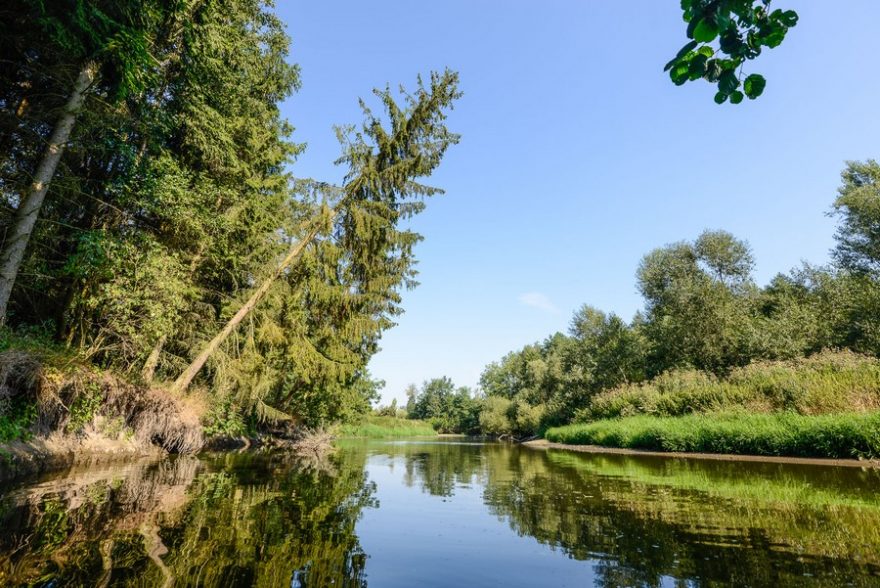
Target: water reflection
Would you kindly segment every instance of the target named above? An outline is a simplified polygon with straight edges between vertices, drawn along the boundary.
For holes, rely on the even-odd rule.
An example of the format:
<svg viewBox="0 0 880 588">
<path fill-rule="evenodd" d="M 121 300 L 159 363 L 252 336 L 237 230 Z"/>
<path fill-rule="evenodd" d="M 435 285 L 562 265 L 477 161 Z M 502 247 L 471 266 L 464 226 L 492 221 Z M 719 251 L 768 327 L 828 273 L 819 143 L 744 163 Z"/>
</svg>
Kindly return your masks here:
<svg viewBox="0 0 880 588">
<path fill-rule="evenodd" d="M 404 461 L 404 483 L 437 497 L 452 497 L 458 489 L 481 485 L 484 506 L 518 533 L 592 566 L 592 579 L 597 586 L 658 586 L 665 585 L 712 586 L 825 586 L 879 586 L 880 578 L 880 471 L 875 469 L 805 466 L 782 464 L 702 461 L 610 455 L 589 455 L 558 451 L 537 451 L 501 444 L 483 446 L 406 444 L 384 447 L 385 456 Z"/>
<path fill-rule="evenodd" d="M 880 479 L 876 470 L 807 467 L 770 464 L 692 461 L 622 456 L 589 456 L 554 451 L 539 456 L 511 452 L 486 489 L 486 503 L 508 519 L 514 528 L 552 546 L 557 546 L 576 559 L 597 559 L 597 586 L 660 586 L 666 578 L 688 579 L 697 585 L 773 586 L 814 585 L 878 585 L 880 569 L 880 502 L 877 495 Z"/>
<path fill-rule="evenodd" d="M 0 586 L 330 586 L 353 587 L 378 586 L 518 585 L 677 586 L 880 586 L 880 470 L 586 455 L 494 444 L 404 442 L 372 443 L 349 442 L 327 460 L 305 463 L 280 454 L 231 454 L 128 464 L 123 467 L 85 468 L 0 491 Z"/>
<path fill-rule="evenodd" d="M 95 471 L 75 471 L 62 478 L 8 492 L 2 500 L 2 525 L 12 531 L 0 537 L 0 586 L 340 586 L 345 588 L 365 586 L 364 569 L 366 558 L 353 531 L 360 510 L 374 505 L 374 485 L 366 480 L 363 465 L 364 453 L 348 452 L 333 456 L 330 463 L 316 469 L 280 455 L 231 455 L 200 459 L 174 459 Z"/>
</svg>

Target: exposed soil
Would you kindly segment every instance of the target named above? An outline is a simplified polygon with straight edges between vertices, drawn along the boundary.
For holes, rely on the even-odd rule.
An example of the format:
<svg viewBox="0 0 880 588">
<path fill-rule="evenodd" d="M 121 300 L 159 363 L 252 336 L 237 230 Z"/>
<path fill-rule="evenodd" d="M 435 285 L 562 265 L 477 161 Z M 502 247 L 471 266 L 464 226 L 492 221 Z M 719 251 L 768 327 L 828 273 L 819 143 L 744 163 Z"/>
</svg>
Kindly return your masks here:
<svg viewBox="0 0 880 588">
<path fill-rule="evenodd" d="M 0 444 L 0 481 L 85 462 L 108 461 L 169 453 L 193 453 L 201 450 L 204 444 L 201 421 L 202 410 L 195 396 L 177 397 L 160 388 L 133 383 L 113 373 L 82 364 L 73 359 L 60 359 L 19 350 L 0 352 L 0 416 L 13 405 L 36 405 L 36 418 L 31 426 L 27 440 Z"/>
</svg>

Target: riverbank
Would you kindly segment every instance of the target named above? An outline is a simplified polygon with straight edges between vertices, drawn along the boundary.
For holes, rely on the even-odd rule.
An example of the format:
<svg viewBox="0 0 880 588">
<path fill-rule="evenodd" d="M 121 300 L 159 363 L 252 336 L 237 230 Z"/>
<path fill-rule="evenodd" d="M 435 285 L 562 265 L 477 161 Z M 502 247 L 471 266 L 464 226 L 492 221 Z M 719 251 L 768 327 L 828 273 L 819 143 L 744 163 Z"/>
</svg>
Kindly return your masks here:
<svg viewBox="0 0 880 588">
<path fill-rule="evenodd" d="M 867 467 L 880 469 L 880 459 L 843 459 L 775 456 L 711 453 L 657 451 L 600 446 L 596 445 L 579 445 L 553 442 L 546 439 L 538 439 L 521 444 L 534 450 L 544 450 L 555 449 L 581 453 L 654 457 L 668 458 L 736 462 L 776 463 L 785 464 L 855 467 L 863 468 Z"/>
<path fill-rule="evenodd" d="M 322 453 L 329 445 L 327 432 L 308 430 L 291 422 L 282 422 L 262 430 L 233 435 L 224 431 L 206 431 L 204 424 L 209 410 L 203 393 L 197 391 L 186 395 L 173 394 L 161 385 L 149 385 L 88 363 L 75 354 L 49 347 L 9 349 L 0 353 L 0 481 L 66 468 L 82 463 L 106 463 L 175 454 L 191 454 L 210 449 L 240 449 L 265 446 L 289 449 L 295 452 Z"/>
<path fill-rule="evenodd" d="M 368 415 L 362 422 L 358 423 L 341 425 L 337 430 L 337 436 L 351 438 L 387 438 L 410 437 L 429 436 L 434 437 L 438 435 L 430 423 L 420 420 L 399 418 L 390 416 Z"/>
<path fill-rule="evenodd" d="M 91 436 L 79 439 L 57 435 L 53 435 L 44 439 L 33 439 L 26 441 L 16 441 L 0 444 L 0 482 L 44 473 L 81 465 L 106 464 L 151 458 L 158 458 L 168 453 L 155 446 L 139 443 L 131 439 L 111 439 L 100 436 Z"/>
<path fill-rule="evenodd" d="M 863 414 L 856 413 L 810 416 L 787 413 L 763 414 L 729 413 L 694 414 L 678 417 L 657 417 L 644 415 L 576 424 L 548 429 L 544 438 L 549 442 L 570 446 L 598 446 L 612 448 L 686 454 L 717 454 L 748 455 L 774 457 L 873 460 L 880 458 L 880 412 Z"/>
</svg>

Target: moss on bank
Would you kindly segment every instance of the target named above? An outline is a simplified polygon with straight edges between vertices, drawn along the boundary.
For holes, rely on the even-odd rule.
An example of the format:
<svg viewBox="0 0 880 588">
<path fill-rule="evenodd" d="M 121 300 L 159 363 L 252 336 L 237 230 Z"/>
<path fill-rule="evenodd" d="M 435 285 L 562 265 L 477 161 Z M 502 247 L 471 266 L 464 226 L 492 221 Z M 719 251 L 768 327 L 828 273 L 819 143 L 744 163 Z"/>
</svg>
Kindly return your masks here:
<svg viewBox="0 0 880 588">
<path fill-rule="evenodd" d="M 411 419 L 404 419 L 388 416 L 369 415 L 361 423 L 341 425 L 337 431 L 338 436 L 343 437 L 386 438 L 421 436 L 435 436 L 438 435 L 429 422 Z"/>
<path fill-rule="evenodd" d="M 880 412 L 866 414 L 852 413 L 816 416 L 807 416 L 790 413 L 762 414 L 729 413 L 668 417 L 638 416 L 557 427 L 548 430 L 544 436 L 550 441 L 569 444 L 602 446 L 675 452 L 695 452 L 782 456 L 845 458 L 880 458 Z"/>
</svg>

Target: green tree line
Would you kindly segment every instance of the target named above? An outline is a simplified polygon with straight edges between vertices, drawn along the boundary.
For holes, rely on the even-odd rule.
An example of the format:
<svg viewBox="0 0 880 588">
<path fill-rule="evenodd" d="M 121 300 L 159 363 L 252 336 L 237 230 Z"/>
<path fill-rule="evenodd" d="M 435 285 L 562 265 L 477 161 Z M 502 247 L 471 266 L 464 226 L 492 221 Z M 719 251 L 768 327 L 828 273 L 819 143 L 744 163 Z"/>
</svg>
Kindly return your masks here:
<svg viewBox="0 0 880 588">
<path fill-rule="evenodd" d="M 434 73 L 400 96 L 386 88 L 374 91 L 375 111 L 363 100 L 364 123 L 338 128 L 342 185 L 295 177 L 290 168 L 305 146 L 292 138 L 293 126 L 280 115 L 279 104 L 300 87 L 299 70 L 288 58 L 290 41 L 268 0 L 156 1 L 11 0 L 0 7 L 0 257 L 0 321 L 5 332 L 38 336 L 95 364 L 149 384 L 166 382 L 181 394 L 194 385 L 208 390 L 213 408 L 261 420 L 296 419 L 313 424 L 366 412 L 377 388 L 365 368 L 381 337 L 401 312 L 401 291 L 415 285 L 413 247 L 422 237 L 400 224 L 425 208 L 424 199 L 441 191 L 423 183 L 459 137 L 445 127 L 445 115 L 460 95 L 455 72 Z"/>
<path fill-rule="evenodd" d="M 776 276 L 763 288 L 754 282 L 754 257 L 748 244 L 725 231 L 707 230 L 692 241 L 681 241 L 657 248 L 644 256 L 635 274 L 645 305 L 630 321 L 585 304 L 574 313 L 567 334 L 559 333 L 510 353 L 485 367 L 480 380 L 478 419 L 481 433 L 529 437 L 559 424 L 639 413 L 679 415 L 706 409 L 709 405 L 743 409 L 789 410 L 809 414 L 871 409 L 876 403 L 876 391 L 880 389 L 875 358 L 880 356 L 880 164 L 874 160 L 847 163 L 831 213 L 839 220 L 831 263 L 824 266 L 806 264 Z M 422 418 L 454 418 L 455 410 L 435 400 L 434 385 L 428 382 L 407 409 Z M 822 350 L 845 350 L 851 354 L 823 354 Z M 790 362 L 782 366 L 762 366 L 762 362 Z M 851 401 L 860 406 L 841 406 Z"/>
</svg>

